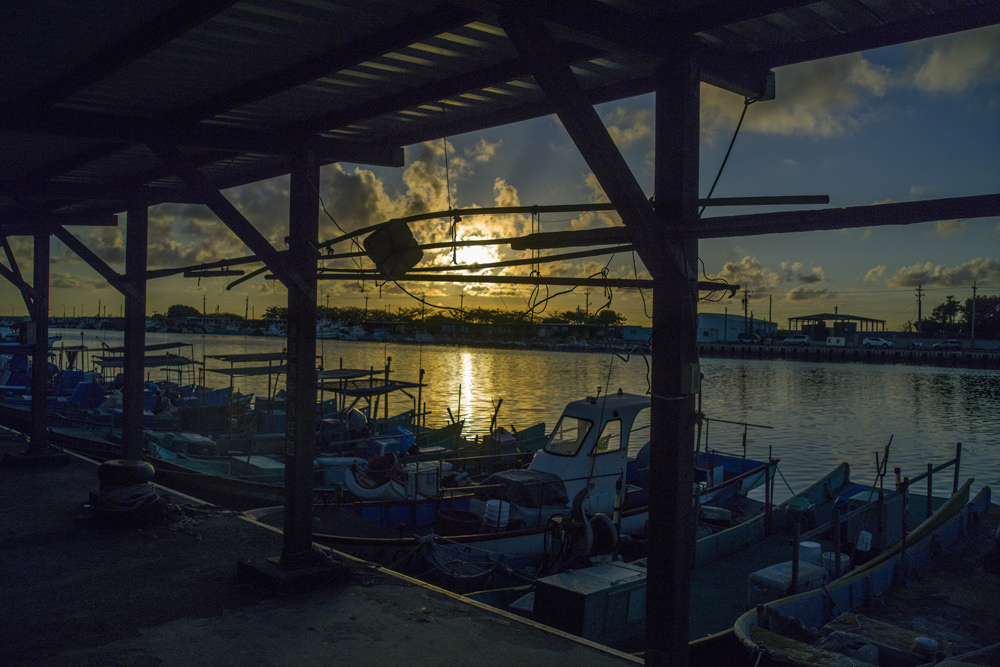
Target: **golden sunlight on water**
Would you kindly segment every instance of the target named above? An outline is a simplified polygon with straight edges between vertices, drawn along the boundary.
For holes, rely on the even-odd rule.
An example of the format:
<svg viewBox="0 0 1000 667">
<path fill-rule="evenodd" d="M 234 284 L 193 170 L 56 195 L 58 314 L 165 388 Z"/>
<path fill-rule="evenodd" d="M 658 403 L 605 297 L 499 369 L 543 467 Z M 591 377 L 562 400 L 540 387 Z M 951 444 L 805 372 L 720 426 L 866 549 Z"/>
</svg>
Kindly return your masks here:
<svg viewBox="0 0 1000 667">
<path fill-rule="evenodd" d="M 853 476 L 865 482 L 874 480 L 876 454 L 881 458 L 890 439 L 889 467 L 901 466 L 904 476 L 925 472 L 927 462 L 938 464 L 954 457 L 956 442 L 963 442 L 961 478 L 975 477 L 974 487 L 1000 488 L 1000 372 L 917 366 L 820 363 L 709 358 L 701 361 L 703 380 L 702 410 L 708 418 L 764 425 L 771 429 L 746 428 L 747 456 L 766 459 L 769 452 L 782 460 L 775 495 L 779 499 L 797 492 L 842 461 L 850 462 Z M 427 425 L 438 426 L 449 422 L 448 410 L 466 421 L 466 434 L 484 434 L 501 398 L 498 425 L 523 428 L 541 421 L 553 427 L 565 403 L 601 392 L 647 393 L 649 385 L 648 365 L 640 355 L 625 360 L 604 354 L 425 346 L 367 342 L 319 341 L 325 368 L 383 369 L 390 356 L 394 379 L 417 381 L 421 367 L 426 370 L 422 398 L 429 412 Z M 281 352 L 284 342 L 281 338 L 201 335 L 148 334 L 147 344 L 182 340 L 199 363 L 205 355 L 242 352 Z M 740 451 L 745 428 L 711 421 L 702 431 L 702 443 L 724 451 Z M 83 331 L 87 346 L 121 345 L 121 332 Z M 267 376 L 237 380 L 236 390 L 266 395 Z M 203 382 L 210 386 L 228 386 L 228 377 L 207 372 Z M 935 488 L 946 489 L 951 483 L 951 471 L 935 477 Z M 394 399 L 391 412 L 414 407 L 410 398 Z M 67 344 L 77 344 L 81 332 L 68 330 Z M 208 359 L 207 368 L 219 364 Z"/>
</svg>

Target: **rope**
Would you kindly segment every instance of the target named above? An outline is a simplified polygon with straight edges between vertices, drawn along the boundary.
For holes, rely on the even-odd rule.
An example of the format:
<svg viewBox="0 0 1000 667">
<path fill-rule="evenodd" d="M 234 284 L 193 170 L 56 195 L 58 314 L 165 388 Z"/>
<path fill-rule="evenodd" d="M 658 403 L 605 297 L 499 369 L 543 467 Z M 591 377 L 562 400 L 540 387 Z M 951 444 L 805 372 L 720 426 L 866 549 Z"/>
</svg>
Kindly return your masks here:
<svg viewBox="0 0 1000 667">
<path fill-rule="evenodd" d="M 150 483 L 144 483 L 132 485 L 101 493 L 94 502 L 95 508 L 103 512 L 125 514 L 137 511 L 145 508 L 160 500 Z"/>
<path fill-rule="evenodd" d="M 780 468 L 776 468 L 778 474 L 781 478 L 789 492 L 794 496 L 798 495 L 790 486 L 783 474 Z"/>
<path fill-rule="evenodd" d="M 960 662 L 969 657 L 975 656 L 975 655 L 992 651 L 996 649 L 1000 648 L 1000 642 L 988 646 L 972 650 L 968 652 L 950 657 L 948 661 Z M 939 663 L 935 662 L 923 663 L 918 667 L 929 667 Z"/>
</svg>

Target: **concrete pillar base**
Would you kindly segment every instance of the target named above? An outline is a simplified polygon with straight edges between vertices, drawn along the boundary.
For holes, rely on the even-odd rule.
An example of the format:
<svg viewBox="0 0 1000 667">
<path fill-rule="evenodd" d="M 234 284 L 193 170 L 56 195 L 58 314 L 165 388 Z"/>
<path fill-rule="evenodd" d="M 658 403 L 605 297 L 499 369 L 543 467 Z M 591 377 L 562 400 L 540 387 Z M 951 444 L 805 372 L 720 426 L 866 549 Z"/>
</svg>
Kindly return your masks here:
<svg viewBox="0 0 1000 667">
<path fill-rule="evenodd" d="M 294 564 L 283 564 L 279 558 L 271 558 L 256 562 L 241 560 L 237 561 L 237 583 L 265 587 L 277 593 L 298 592 L 316 589 L 324 586 L 341 583 L 350 577 L 350 566 L 345 562 L 320 550 L 315 550 Z"/>
</svg>

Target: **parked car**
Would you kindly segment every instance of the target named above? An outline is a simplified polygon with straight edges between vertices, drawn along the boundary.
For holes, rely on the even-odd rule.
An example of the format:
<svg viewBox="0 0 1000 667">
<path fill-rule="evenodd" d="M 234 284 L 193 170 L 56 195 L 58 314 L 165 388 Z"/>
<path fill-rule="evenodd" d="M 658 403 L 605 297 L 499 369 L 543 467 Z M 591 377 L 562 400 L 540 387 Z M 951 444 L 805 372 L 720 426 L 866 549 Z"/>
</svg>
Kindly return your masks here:
<svg viewBox="0 0 1000 667">
<path fill-rule="evenodd" d="M 933 350 L 946 351 L 958 351 L 962 350 L 961 342 L 957 339 L 947 339 L 933 345 Z"/>
<path fill-rule="evenodd" d="M 757 344 L 761 343 L 761 338 L 759 335 L 752 333 L 747 333 L 739 333 L 736 338 L 737 342 L 742 343 L 753 344 Z"/>
<path fill-rule="evenodd" d="M 878 337 L 868 337 L 863 340 L 862 345 L 865 347 L 874 347 L 889 348 L 893 347 L 892 341 Z"/>
<path fill-rule="evenodd" d="M 789 345 L 808 346 L 811 342 L 810 336 L 803 334 L 795 334 L 784 338 L 783 345 Z"/>
</svg>

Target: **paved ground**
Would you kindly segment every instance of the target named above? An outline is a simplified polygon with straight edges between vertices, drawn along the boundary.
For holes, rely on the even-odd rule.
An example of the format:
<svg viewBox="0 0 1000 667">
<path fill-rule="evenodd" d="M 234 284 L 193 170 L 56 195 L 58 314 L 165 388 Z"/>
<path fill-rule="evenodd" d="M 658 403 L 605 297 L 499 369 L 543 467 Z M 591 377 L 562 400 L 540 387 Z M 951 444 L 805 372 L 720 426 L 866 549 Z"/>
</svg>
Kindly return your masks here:
<svg viewBox="0 0 1000 667">
<path fill-rule="evenodd" d="M 330 569 L 332 582 L 295 593 L 244 583 L 237 575 L 239 561 L 261 564 L 281 554 L 281 537 L 223 511 L 181 510 L 184 501 L 174 494 L 167 519 L 142 527 L 110 527 L 96 522 L 90 494 L 99 490 L 97 465 L 69 455 L 60 465 L 24 465 L 8 457 L 0 468 L 0 659 L 2 665 L 396 665 L 619 665 L 634 662 L 629 656 L 608 651 L 489 610 L 379 570 L 356 564 Z M 22 452 L 26 447 L 15 435 L 0 435 L 0 452 Z"/>
</svg>

